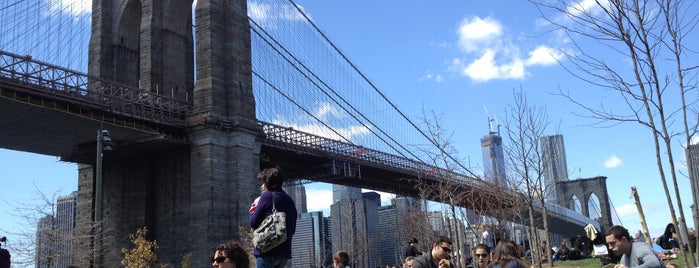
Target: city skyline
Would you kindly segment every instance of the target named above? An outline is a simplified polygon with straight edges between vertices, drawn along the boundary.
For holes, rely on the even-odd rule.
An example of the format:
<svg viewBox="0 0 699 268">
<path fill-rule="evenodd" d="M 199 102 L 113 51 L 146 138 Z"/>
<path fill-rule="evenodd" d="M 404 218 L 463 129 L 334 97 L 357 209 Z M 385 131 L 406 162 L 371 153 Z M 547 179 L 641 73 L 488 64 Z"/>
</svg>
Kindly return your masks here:
<svg viewBox="0 0 699 268">
<path fill-rule="evenodd" d="M 75 239 L 73 235 L 76 223 L 77 205 L 77 190 L 70 194 L 63 196 L 59 196 L 56 200 L 56 209 L 54 215 L 47 215 L 40 219 L 37 224 L 36 237 L 36 268 L 67 267 L 72 264 L 72 241 Z"/>
<path fill-rule="evenodd" d="M 484 130 L 478 126 L 486 114 L 481 107 L 488 106 L 493 114 L 501 115 L 512 100 L 507 97 L 514 88 L 525 89 L 532 102 L 547 108 L 557 129 L 549 134 L 559 133 L 566 135 L 570 179 L 607 175 L 611 200 L 620 217 L 614 220 L 632 230 L 640 230 L 639 218 L 632 200 L 628 198 L 631 186 L 636 186 L 646 210 L 658 212 L 648 220 L 652 236 L 660 235 L 670 218 L 665 197 L 658 189 L 662 187 L 655 161 L 650 131 L 632 124 L 624 124 L 611 127 L 594 127 L 589 120 L 573 115 L 582 111 L 554 94 L 558 89 L 569 90 L 583 101 L 621 104 L 623 100 L 577 80 L 554 63 L 549 65 L 525 65 L 521 76 L 478 76 L 469 70 L 457 68 L 457 63 L 490 63 L 497 71 L 509 63 L 527 62 L 537 46 L 563 46 L 564 39 L 544 35 L 544 25 L 536 9 L 527 3 L 496 1 L 485 3 L 465 3 L 450 1 L 431 6 L 416 4 L 395 5 L 363 1 L 328 5 L 311 1 L 298 1 L 312 18 L 349 57 L 383 89 L 389 97 L 411 117 L 419 117 L 421 106 L 443 113 L 444 127 L 453 131 L 459 157 L 469 164 L 480 162 L 481 147 L 477 144 Z M 77 168 L 75 164 L 63 163 L 52 157 L 0 150 L 1 159 L 8 161 L 0 166 L 9 172 L 2 175 L 0 182 L 10 187 L 0 187 L 3 202 L 13 203 L 36 196 L 37 189 L 48 195 L 69 192 L 77 188 Z M 308 187 L 310 212 L 314 209 L 323 210 L 331 201 L 329 186 L 325 184 L 313 184 Z M 480 24 L 480 29 L 490 29 L 490 32 L 471 30 L 492 38 L 490 43 L 475 43 L 473 37 L 459 30 Z M 691 195 L 686 178 L 680 173 L 679 184 L 687 218 L 690 214 L 688 208 Z M 686 172 L 683 142 L 673 144 L 678 170 Z M 14 230 L 20 220 L 11 216 L 0 225 L 0 231 Z M 2 212 L 10 216 L 13 205 L 7 205 Z M 695 41 L 697 36 L 693 35 L 688 40 Z M 619 60 L 611 56 L 606 59 Z"/>
</svg>

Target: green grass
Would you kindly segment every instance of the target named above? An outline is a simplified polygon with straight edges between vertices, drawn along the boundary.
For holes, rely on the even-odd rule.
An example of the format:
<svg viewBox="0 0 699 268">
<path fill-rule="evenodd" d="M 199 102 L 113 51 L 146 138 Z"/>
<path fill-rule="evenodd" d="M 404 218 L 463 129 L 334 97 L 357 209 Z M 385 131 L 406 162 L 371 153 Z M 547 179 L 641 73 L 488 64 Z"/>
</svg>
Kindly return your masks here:
<svg viewBox="0 0 699 268">
<path fill-rule="evenodd" d="M 554 267 L 572 267 L 589 268 L 593 268 L 591 267 L 597 268 L 601 267 L 602 261 L 598 258 L 586 258 L 586 259 L 567 261 L 554 262 Z"/>
<path fill-rule="evenodd" d="M 569 267 L 590 268 L 598 268 L 602 267 L 601 264 L 601 260 L 598 258 L 588 258 L 586 259 L 570 261 L 566 261 L 554 262 L 554 267 Z M 684 261 L 680 258 L 676 258 L 678 259 L 673 259 L 665 262 L 666 264 L 669 263 L 677 264 L 679 268 L 680 267 L 684 267 Z M 544 267 L 548 267 L 548 263 L 541 266 Z"/>
</svg>

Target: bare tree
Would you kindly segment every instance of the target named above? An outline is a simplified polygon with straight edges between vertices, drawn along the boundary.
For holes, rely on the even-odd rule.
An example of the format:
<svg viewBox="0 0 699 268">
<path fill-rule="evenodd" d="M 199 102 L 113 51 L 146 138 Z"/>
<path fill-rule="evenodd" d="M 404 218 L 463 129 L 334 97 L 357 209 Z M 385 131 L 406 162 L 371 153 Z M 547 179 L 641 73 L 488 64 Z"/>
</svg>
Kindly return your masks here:
<svg viewBox="0 0 699 268">
<path fill-rule="evenodd" d="M 92 232 L 85 234 L 74 228 L 76 225 L 75 218 L 73 218 L 74 204 L 66 202 L 57 203 L 60 194 L 56 193 L 50 197 L 37 190 L 37 198 L 30 201 L 20 201 L 16 204 L 6 204 L 14 208 L 14 217 L 23 221 L 22 226 L 29 226 L 29 229 L 9 230 L 7 234 L 11 243 L 10 249 L 13 255 L 13 266 L 19 266 L 35 264 L 40 264 L 44 267 L 53 267 L 66 266 L 79 263 L 79 256 L 87 255 L 92 256 L 92 250 L 83 251 L 73 248 L 74 244 L 78 243 L 83 239 L 92 240 Z M 69 200 L 73 194 L 62 197 Z"/>
<path fill-rule="evenodd" d="M 505 186 L 485 181 L 453 156 L 457 154 L 452 141 L 452 134 L 444 129 L 441 120 L 441 116 L 433 112 L 428 115 L 423 111 L 422 121 L 433 143 L 417 147 L 431 164 L 437 168 L 426 172 L 425 176 L 439 177 L 439 182 L 430 181 L 423 179 L 417 184 L 423 199 L 439 200 L 444 206 L 445 222 L 456 222 L 453 220 L 460 220 L 468 222 L 467 228 L 462 228 L 448 223 L 446 232 L 451 235 L 454 242 L 454 252 L 459 254 L 458 265 L 465 266 L 463 255 L 467 250 L 462 247 L 465 241 L 467 229 L 476 237 L 479 237 L 480 226 L 486 223 L 484 216 L 497 219 L 499 223 L 496 227 L 505 227 L 503 220 L 512 221 L 520 221 L 517 218 L 522 210 L 521 202 L 517 202 L 517 196 Z M 496 236 L 505 237 L 506 228 L 493 228 Z M 477 217 L 468 217 L 469 209 Z"/>
<path fill-rule="evenodd" d="M 572 66 L 565 68 L 575 76 L 598 87 L 618 94 L 625 101 L 626 109 L 614 110 L 603 105 L 595 106 L 578 101 L 567 92 L 559 89 L 559 93 L 587 112 L 584 116 L 596 120 L 596 124 L 609 125 L 630 122 L 647 128 L 653 137 L 656 161 L 673 223 L 677 226 L 686 226 L 681 196 L 679 192 L 674 156 L 672 151 L 673 139 L 684 137 L 681 143 L 689 144 L 697 129 L 696 101 L 687 102 L 686 95 L 696 88 L 696 66 L 687 66 L 683 61 L 693 53 L 682 41 L 697 25 L 698 16 L 694 1 L 668 0 L 645 1 L 629 0 L 594 1 L 592 5 L 569 5 L 565 0 L 550 1 L 532 1 L 538 6 L 565 17 L 564 21 L 544 16 L 568 35 L 576 50 L 567 54 Z M 598 52 L 604 48 L 606 53 L 614 53 L 623 57 L 631 64 L 631 68 L 615 66 L 592 52 L 581 49 L 583 40 L 600 44 Z M 669 171 L 680 215 L 677 218 L 665 171 Z M 688 259 L 692 262 L 691 266 L 695 266 L 696 260 L 692 258 L 685 258 L 685 266 L 689 266 Z M 683 123 L 681 129 L 672 125 L 679 121 Z M 697 197 L 693 194 L 693 204 L 697 206 Z M 690 119 L 688 112 L 694 116 Z"/>
<path fill-rule="evenodd" d="M 441 168 L 428 171 L 429 175 L 438 175 L 441 180 L 435 183 L 424 180 L 418 183 L 418 187 L 421 193 L 426 199 L 439 200 L 446 206 L 447 215 L 444 220 L 449 223 L 448 218 L 457 219 L 465 219 L 461 206 L 469 192 L 453 190 L 462 188 L 464 182 L 457 179 L 457 172 L 470 172 L 457 160 L 452 156 L 457 154 L 452 139 L 453 133 L 448 133 L 443 127 L 441 116 L 433 112 L 427 115 L 424 109 L 421 120 L 429 135 L 433 144 L 417 146 L 418 150 L 430 161 L 430 165 Z M 458 229 L 445 230 L 447 234 L 452 235 L 453 245 L 454 252 L 463 252 L 462 245 L 463 236 L 459 234 Z M 465 266 L 463 259 L 460 255 L 458 261 L 461 267 Z M 452 228 L 451 223 L 447 227 Z"/>
<path fill-rule="evenodd" d="M 542 210 L 542 215 L 546 248 L 550 248 L 549 235 L 547 216 L 548 211 L 545 205 L 546 189 L 546 183 L 544 179 L 544 160 L 540 147 L 540 141 L 549 123 L 545 109 L 541 107 L 530 106 L 524 93 L 520 90 L 513 92 L 514 98 L 514 104 L 509 106 L 506 111 L 506 118 L 505 122 L 506 134 L 511 144 L 506 148 L 507 161 L 511 175 L 508 183 L 522 194 L 522 198 L 526 204 L 526 208 L 528 215 L 532 256 L 533 263 L 540 268 L 542 261 L 539 257 L 546 253 L 547 260 L 551 260 L 551 254 L 549 250 L 537 254 L 539 243 L 534 216 L 535 207 L 540 206 Z M 549 261 L 549 267 L 553 262 Z"/>
</svg>

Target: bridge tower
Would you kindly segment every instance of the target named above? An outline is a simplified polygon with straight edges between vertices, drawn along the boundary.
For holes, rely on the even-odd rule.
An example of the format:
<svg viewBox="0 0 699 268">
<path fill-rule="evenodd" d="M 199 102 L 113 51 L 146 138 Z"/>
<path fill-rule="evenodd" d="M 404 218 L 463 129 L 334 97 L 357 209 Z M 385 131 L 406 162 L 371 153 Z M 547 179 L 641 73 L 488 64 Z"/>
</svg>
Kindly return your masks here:
<svg viewBox="0 0 699 268">
<path fill-rule="evenodd" d="M 193 266 L 198 267 L 210 266 L 209 252 L 212 246 L 230 239 L 238 239 L 238 225 L 247 226 L 249 204 L 259 193 L 259 183 L 255 176 L 259 170 L 260 132 L 255 116 L 255 102 L 252 89 L 250 34 L 247 16 L 247 0 L 199 0 L 195 9 L 196 23 L 196 85 L 194 85 L 194 46 L 192 30 L 192 0 L 94 0 L 93 4 L 92 33 L 89 49 L 89 75 L 108 79 L 193 103 L 193 110 L 187 119 L 187 142 L 179 146 L 153 146 L 151 150 L 129 152 L 128 157 L 112 158 L 106 155 L 103 162 L 102 241 L 96 245 L 102 253 L 99 262 L 103 268 L 113 266 L 122 259 L 121 248 L 130 248 L 128 235 L 145 226 L 149 228 L 148 239 L 157 239 L 159 246 L 159 262 L 177 264 L 186 253 L 192 253 Z M 86 165 L 79 165 L 79 218 L 90 225 L 94 206 L 94 169 Z M 104 128 L 109 129 L 109 124 L 104 121 Z"/>
<path fill-rule="evenodd" d="M 556 182 L 556 190 L 559 195 L 557 200 L 557 204 L 574 210 L 573 197 L 576 197 L 580 202 L 582 211 L 581 212 L 585 217 L 590 217 L 590 212 L 589 201 L 592 195 L 595 194 L 599 201 L 601 219 L 599 220 L 601 228 L 610 228 L 613 224 L 611 210 L 607 189 L 606 182 L 607 177 L 602 176 L 598 176 L 593 178 L 580 178 L 575 180 L 561 181 Z"/>
</svg>

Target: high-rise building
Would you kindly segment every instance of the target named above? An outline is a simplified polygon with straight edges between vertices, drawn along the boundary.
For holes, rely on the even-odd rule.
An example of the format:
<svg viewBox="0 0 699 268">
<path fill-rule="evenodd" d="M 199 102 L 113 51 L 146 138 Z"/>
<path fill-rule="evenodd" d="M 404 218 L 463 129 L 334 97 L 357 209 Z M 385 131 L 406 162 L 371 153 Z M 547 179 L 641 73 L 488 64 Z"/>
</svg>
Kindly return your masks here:
<svg viewBox="0 0 699 268">
<path fill-rule="evenodd" d="M 346 199 L 362 199 L 362 195 L 361 188 L 351 187 L 350 186 L 338 185 L 333 184 L 332 188 L 333 190 L 333 203 L 336 203 L 341 200 Z"/>
<path fill-rule="evenodd" d="M 498 135 L 500 134 L 492 129 L 492 120 L 489 118 L 489 133 L 485 135 L 481 138 L 481 142 L 484 174 L 484 180 L 504 186 L 506 185 L 506 176 L 504 152 L 502 142 L 502 138 Z"/>
<path fill-rule="evenodd" d="M 351 267 L 375 267 L 379 265 L 379 259 L 377 238 L 378 210 L 380 197 L 377 197 L 379 193 L 368 193 L 362 194 L 360 189 L 358 197 L 356 191 L 342 191 L 340 187 L 333 187 L 333 199 L 337 200 L 334 194 L 338 193 L 342 195 L 356 198 L 348 198 L 340 199 L 331 206 L 331 233 L 333 252 L 340 250 L 345 250 L 350 252 Z"/>
<path fill-rule="evenodd" d="M 540 144 L 542 156 L 543 172 L 545 194 L 544 198 L 550 202 L 559 202 L 555 188 L 555 183 L 561 181 L 568 181 L 568 173 L 566 156 L 563 136 L 559 134 L 555 135 L 540 137 Z"/>
<path fill-rule="evenodd" d="M 292 241 L 292 251 L 294 255 L 289 266 L 296 268 L 322 268 L 332 263 L 332 258 L 333 252 L 330 237 L 329 219 L 323 216 L 322 211 L 317 211 L 306 213 L 300 213 L 295 234 Z"/>
<path fill-rule="evenodd" d="M 68 195 L 59 197 L 58 196 L 55 216 L 51 215 L 47 215 L 38 222 L 37 231 L 36 268 L 50 267 L 67 267 L 72 263 L 71 252 L 73 237 L 73 232 L 76 223 L 77 209 L 77 191 Z"/>
<path fill-rule="evenodd" d="M 438 211 L 431 211 L 426 213 L 428 223 L 432 229 L 432 232 L 429 237 L 433 237 L 439 235 L 447 235 L 447 232 L 444 231 L 447 230 L 444 220 L 444 214 Z"/>
<path fill-rule="evenodd" d="M 283 185 L 283 189 L 294 201 L 296 205 L 296 208 L 299 214 L 307 212 L 307 206 L 305 186 L 303 185 Z"/>
<path fill-rule="evenodd" d="M 404 244 L 398 237 L 399 230 L 404 230 L 404 224 L 399 219 L 396 207 L 392 205 L 378 207 L 378 243 L 385 246 L 379 247 L 380 261 L 381 267 L 385 267 L 387 265 L 393 265 L 399 263 L 398 261 L 401 257 Z"/>
</svg>

